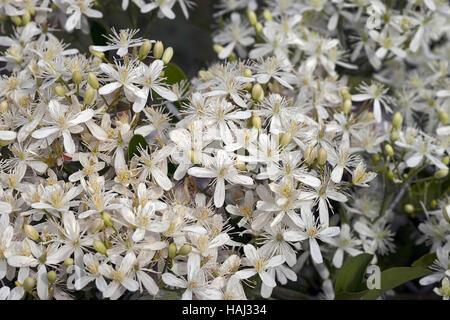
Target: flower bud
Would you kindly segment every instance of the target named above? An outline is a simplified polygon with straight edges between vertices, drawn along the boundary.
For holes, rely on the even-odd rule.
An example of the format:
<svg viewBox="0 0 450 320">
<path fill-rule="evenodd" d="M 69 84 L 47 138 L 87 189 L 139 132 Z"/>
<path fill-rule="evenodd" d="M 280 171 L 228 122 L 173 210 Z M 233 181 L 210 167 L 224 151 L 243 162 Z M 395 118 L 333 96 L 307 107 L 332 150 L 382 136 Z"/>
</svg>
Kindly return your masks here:
<svg viewBox="0 0 450 320">
<path fill-rule="evenodd" d="M 236 159 L 234 166 L 237 169 L 242 171 L 246 171 L 247 168 L 246 167 L 245 163 L 241 161 L 237 161 Z"/>
<path fill-rule="evenodd" d="M 78 85 L 82 82 L 83 78 L 82 73 L 79 71 L 74 71 L 72 74 L 72 81 L 77 85 Z"/>
<path fill-rule="evenodd" d="M 64 261 L 64 265 L 67 267 L 69 267 L 73 265 L 74 264 L 74 260 L 71 258 L 66 258 Z"/>
<path fill-rule="evenodd" d="M 405 212 L 409 214 L 412 214 L 414 211 L 414 206 L 411 204 L 406 204 L 404 207 Z"/>
<path fill-rule="evenodd" d="M 346 88 L 342 88 L 340 91 L 341 96 L 345 99 L 348 99 L 349 93 L 348 89 Z"/>
<path fill-rule="evenodd" d="M 447 125 L 449 122 L 449 118 L 448 113 L 442 110 L 439 110 L 438 113 L 438 117 L 439 121 L 440 121 L 445 125 Z"/>
<path fill-rule="evenodd" d="M 265 9 L 263 13 L 263 16 L 266 21 L 272 21 L 273 19 L 271 13 L 268 9 Z"/>
<path fill-rule="evenodd" d="M 448 156 L 446 156 L 442 158 L 442 161 L 446 166 L 449 165 L 450 161 L 450 157 Z"/>
<path fill-rule="evenodd" d="M 444 206 L 442 210 L 443 214 L 444 217 L 446 221 L 450 223 L 450 204 L 446 204 L 448 205 Z"/>
<path fill-rule="evenodd" d="M 435 208 L 436 207 L 438 203 L 437 204 L 437 200 L 433 199 L 430 203 L 431 208 Z"/>
<path fill-rule="evenodd" d="M 52 270 L 48 272 L 47 275 L 48 282 L 51 284 L 55 283 L 57 279 L 57 275 L 55 271 L 53 270 Z"/>
<path fill-rule="evenodd" d="M 323 148 L 321 147 L 318 153 L 317 160 L 319 165 L 321 166 L 325 165 L 325 164 L 327 160 L 327 151 Z"/>
<path fill-rule="evenodd" d="M 37 230 L 31 225 L 26 224 L 23 228 L 24 228 L 24 231 L 28 238 L 29 238 L 35 241 L 38 241 L 40 236 Z"/>
<path fill-rule="evenodd" d="M 103 52 L 97 51 L 93 49 L 93 46 L 89 46 L 89 50 L 91 54 L 98 58 L 102 59 L 106 56 L 105 55 Z"/>
<path fill-rule="evenodd" d="M 60 86 L 56 86 L 55 88 L 55 92 L 58 96 L 63 97 L 66 95 L 66 91 L 64 87 Z"/>
<path fill-rule="evenodd" d="M 244 76 L 247 77 L 252 77 L 252 71 L 250 69 L 246 68 L 244 72 Z"/>
<path fill-rule="evenodd" d="M 104 211 L 102 213 L 102 218 L 104 222 L 105 225 L 109 227 L 112 227 L 114 224 L 112 217 L 110 214 Z"/>
<path fill-rule="evenodd" d="M 365 115 L 364 119 L 365 121 L 369 121 L 373 119 L 374 117 L 374 116 L 373 112 L 369 112 Z"/>
<path fill-rule="evenodd" d="M 93 102 L 95 95 L 95 89 L 91 87 L 88 87 L 85 92 L 84 99 L 84 103 L 85 105 L 89 105 Z"/>
<path fill-rule="evenodd" d="M 377 152 L 377 154 L 374 154 L 373 157 L 373 161 L 376 162 L 380 161 L 380 156 Z"/>
<path fill-rule="evenodd" d="M 386 144 L 384 148 L 384 149 L 386 153 L 389 157 L 393 158 L 394 154 L 394 151 L 391 145 L 387 144 Z"/>
<path fill-rule="evenodd" d="M 173 49 L 172 47 L 168 47 L 164 52 L 162 59 L 163 63 L 167 65 L 169 63 L 173 56 Z"/>
<path fill-rule="evenodd" d="M 262 87 L 262 86 L 258 83 L 254 85 L 252 91 L 252 98 L 257 101 L 262 101 L 264 97 L 264 91 Z"/>
<path fill-rule="evenodd" d="M 230 62 L 231 61 L 236 61 L 237 59 L 237 57 L 235 53 L 233 51 L 228 58 Z"/>
<path fill-rule="evenodd" d="M 258 115 L 253 113 L 251 118 L 252 124 L 253 127 L 260 131 L 262 127 L 261 117 Z"/>
<path fill-rule="evenodd" d="M 390 138 L 393 142 L 394 141 L 398 140 L 399 136 L 399 134 L 398 130 L 393 130 L 391 133 Z"/>
<path fill-rule="evenodd" d="M 174 242 L 170 243 L 170 244 L 168 248 L 168 254 L 169 258 L 173 259 L 176 256 L 177 252 L 177 247 L 175 243 Z"/>
<path fill-rule="evenodd" d="M 99 87 L 99 82 L 97 77 L 94 73 L 90 72 L 89 72 L 87 76 L 87 79 L 88 83 L 92 88 L 97 90 Z"/>
<path fill-rule="evenodd" d="M 292 134 L 290 132 L 280 133 L 280 141 L 279 143 L 281 147 L 285 147 L 286 146 L 291 142 L 292 138 Z"/>
<path fill-rule="evenodd" d="M 162 42 L 161 41 L 157 41 L 155 45 L 153 50 L 153 54 L 156 59 L 160 59 L 162 56 L 164 51 L 164 47 Z"/>
<path fill-rule="evenodd" d="M 401 128 L 403 120 L 403 118 L 400 112 L 396 112 L 393 117 L 392 119 L 392 123 L 393 127 L 397 129 Z"/>
<path fill-rule="evenodd" d="M 184 256 L 188 255 L 192 250 L 192 247 L 190 245 L 186 244 L 184 245 L 179 249 L 178 254 Z"/>
<path fill-rule="evenodd" d="M 107 251 L 105 244 L 101 241 L 96 240 L 93 242 L 93 246 L 96 251 L 104 255 L 106 255 Z"/>
<path fill-rule="evenodd" d="M 247 16 L 249 20 L 250 24 L 250 25 L 255 26 L 258 21 L 257 22 L 257 17 L 255 13 L 252 9 L 248 8 L 246 12 L 247 12 Z"/>
<path fill-rule="evenodd" d="M 437 179 L 441 179 L 447 176 L 448 174 L 448 169 L 439 169 L 441 170 L 437 170 L 434 174 L 434 178 Z"/>
<path fill-rule="evenodd" d="M 31 18 L 31 16 L 29 12 L 27 10 L 22 16 L 22 23 L 24 26 L 28 24 L 30 22 Z"/>
<path fill-rule="evenodd" d="M 143 44 L 141 46 L 139 50 L 139 57 L 140 61 L 142 61 L 147 57 L 151 50 L 152 44 L 150 40 L 145 40 Z"/>
<path fill-rule="evenodd" d="M 345 99 L 342 109 L 342 112 L 343 110 L 344 114 L 346 114 L 350 113 L 352 107 L 352 103 L 351 99 Z"/>
<path fill-rule="evenodd" d="M 394 178 L 394 174 L 393 171 L 389 170 L 387 174 L 388 178 L 392 180 Z"/>
<path fill-rule="evenodd" d="M 20 16 L 12 16 L 11 18 L 12 22 L 18 26 L 20 26 L 22 24 L 22 20 Z"/>
<path fill-rule="evenodd" d="M 255 26 L 255 30 L 258 35 L 261 35 L 263 30 L 263 28 L 262 24 L 258 22 Z"/>
<path fill-rule="evenodd" d="M 213 46 L 213 50 L 218 54 L 224 49 L 223 46 L 216 44 L 214 45 Z"/>
<path fill-rule="evenodd" d="M 24 280 L 23 285 L 23 287 L 25 291 L 29 292 L 32 291 L 35 286 L 36 282 L 34 278 L 30 277 L 28 277 Z"/>
</svg>

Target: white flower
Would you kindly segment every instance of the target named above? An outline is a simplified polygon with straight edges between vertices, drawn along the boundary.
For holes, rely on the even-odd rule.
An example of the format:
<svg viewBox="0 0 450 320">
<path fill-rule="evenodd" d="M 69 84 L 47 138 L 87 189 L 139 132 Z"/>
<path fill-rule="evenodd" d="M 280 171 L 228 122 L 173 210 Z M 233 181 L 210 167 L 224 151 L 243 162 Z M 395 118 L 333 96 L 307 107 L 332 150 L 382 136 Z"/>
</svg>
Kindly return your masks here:
<svg viewBox="0 0 450 320">
<path fill-rule="evenodd" d="M 370 86 L 364 83 L 359 86 L 359 91 L 363 93 L 352 95 L 352 101 L 358 101 L 373 100 L 373 108 L 374 116 L 377 122 L 381 122 L 382 118 L 382 113 L 381 109 L 382 105 L 388 112 L 393 112 L 388 105 L 390 101 L 389 97 L 385 95 L 389 89 L 384 87 L 384 85 L 376 82 L 372 82 Z"/>
<path fill-rule="evenodd" d="M 120 266 L 118 262 L 114 268 L 108 264 L 104 263 L 100 265 L 99 270 L 103 275 L 112 280 L 103 292 L 103 296 L 106 298 L 115 299 L 119 298 L 126 290 L 133 292 L 139 290 L 139 285 L 137 281 L 133 279 L 133 266 L 135 262 L 136 258 L 133 252 L 129 252 L 124 258 L 120 257 Z"/>
<path fill-rule="evenodd" d="M 112 34 L 107 36 L 108 41 L 106 46 L 93 46 L 92 49 L 96 51 L 105 52 L 103 51 L 117 50 L 117 55 L 121 57 L 128 53 L 128 48 L 136 47 L 142 45 L 144 41 L 140 38 L 132 39 L 137 34 L 139 30 L 131 29 L 121 29 L 118 33 L 113 26 L 111 30 Z"/>
<path fill-rule="evenodd" d="M 69 16 L 70 15 L 66 22 L 65 28 L 69 33 L 75 29 L 81 29 L 82 19 L 82 15 L 91 18 L 102 18 L 103 14 L 100 11 L 92 9 L 91 7 L 94 1 L 92 0 L 67 0 L 65 1 L 68 6 L 66 12 Z"/>
</svg>

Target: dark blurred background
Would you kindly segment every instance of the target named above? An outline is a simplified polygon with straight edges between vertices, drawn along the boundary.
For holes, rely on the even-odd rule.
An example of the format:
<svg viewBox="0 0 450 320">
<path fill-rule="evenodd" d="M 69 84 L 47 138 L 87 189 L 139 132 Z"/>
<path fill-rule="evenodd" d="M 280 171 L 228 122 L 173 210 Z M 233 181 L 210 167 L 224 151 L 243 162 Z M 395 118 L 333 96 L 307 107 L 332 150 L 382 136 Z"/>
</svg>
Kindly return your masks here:
<svg viewBox="0 0 450 320">
<path fill-rule="evenodd" d="M 91 30 L 91 35 L 85 35 L 79 30 L 69 35 L 60 34 L 67 42 L 71 43 L 71 47 L 75 47 L 84 52 L 88 47 L 85 42 L 90 43 L 104 41 L 103 34 L 113 27 L 117 29 L 134 28 L 140 28 L 139 36 L 153 40 L 161 40 L 165 47 L 172 46 L 174 50 L 173 62 L 180 66 L 189 78 L 195 76 L 201 68 L 207 67 L 217 57 L 212 48 L 211 34 L 214 22 L 212 17 L 215 0 L 195 0 L 196 6 L 189 11 L 189 19 L 185 18 L 178 3 L 174 5 L 173 10 L 177 16 L 174 20 L 157 18 L 156 9 L 150 13 L 141 14 L 138 7 L 130 1 L 127 11 L 121 11 L 121 0 L 99 1 L 100 5 L 98 9 L 102 11 L 104 15 L 103 19 L 89 19 Z"/>
</svg>

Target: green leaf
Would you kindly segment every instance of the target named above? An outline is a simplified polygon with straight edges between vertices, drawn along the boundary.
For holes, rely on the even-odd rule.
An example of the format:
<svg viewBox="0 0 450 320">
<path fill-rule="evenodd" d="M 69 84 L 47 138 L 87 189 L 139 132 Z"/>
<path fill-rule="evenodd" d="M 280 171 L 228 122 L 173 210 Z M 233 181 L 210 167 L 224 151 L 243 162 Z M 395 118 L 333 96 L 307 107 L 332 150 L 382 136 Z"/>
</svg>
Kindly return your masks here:
<svg viewBox="0 0 450 320">
<path fill-rule="evenodd" d="M 336 293 L 335 298 L 335 300 L 360 300 L 363 296 L 367 294 L 369 290 L 363 290 L 365 291 L 353 292 L 342 292 Z"/>
<path fill-rule="evenodd" d="M 103 36 L 108 34 L 105 27 L 97 21 L 93 20 L 91 20 L 91 24 L 90 31 L 92 39 L 94 45 L 106 45 L 107 41 L 107 39 Z"/>
<path fill-rule="evenodd" d="M 361 284 L 367 267 L 374 256 L 370 254 L 364 253 L 349 259 L 338 273 L 335 285 L 335 291 L 336 295 L 339 293 L 344 292 L 348 293 L 357 291 Z"/>
<path fill-rule="evenodd" d="M 415 267 L 421 267 L 426 268 L 430 266 L 434 261 L 437 258 L 436 253 L 429 253 L 422 256 L 422 257 L 413 262 L 412 266 Z"/>
<path fill-rule="evenodd" d="M 148 146 L 148 144 L 144 137 L 141 135 L 134 135 L 131 139 L 129 143 L 128 152 L 128 161 L 130 161 L 133 157 L 135 155 L 140 155 L 140 154 L 137 148 L 140 146 L 143 148 L 149 147 Z"/>
<path fill-rule="evenodd" d="M 183 80 L 187 80 L 187 78 L 185 74 L 180 67 L 179 68 L 176 64 L 169 62 L 166 66 L 164 70 L 164 75 L 166 78 L 166 83 L 170 85 L 172 85 L 176 83 L 178 83 Z"/>
<path fill-rule="evenodd" d="M 412 280 L 428 275 L 433 272 L 429 270 L 421 267 L 399 267 L 395 268 L 391 268 L 382 272 L 381 273 L 381 289 L 369 290 L 366 295 L 363 296 L 363 300 L 375 300 L 379 295 L 388 290 L 390 290 Z"/>
</svg>

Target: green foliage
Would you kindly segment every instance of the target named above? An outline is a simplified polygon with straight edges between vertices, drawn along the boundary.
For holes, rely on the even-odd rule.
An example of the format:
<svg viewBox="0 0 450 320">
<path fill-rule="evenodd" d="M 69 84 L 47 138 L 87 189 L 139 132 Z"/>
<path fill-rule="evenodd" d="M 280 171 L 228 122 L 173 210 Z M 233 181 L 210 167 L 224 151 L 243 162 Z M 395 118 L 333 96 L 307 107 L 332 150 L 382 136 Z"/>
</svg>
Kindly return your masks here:
<svg viewBox="0 0 450 320">
<path fill-rule="evenodd" d="M 176 83 L 178 83 L 183 80 L 187 80 L 187 78 L 185 74 L 180 67 L 175 64 L 171 62 L 166 65 L 164 70 L 164 74 L 166 78 L 166 83 L 170 85 L 172 85 Z"/>
<path fill-rule="evenodd" d="M 133 157 L 135 155 L 140 155 L 140 154 L 137 148 L 140 146 L 143 148 L 149 147 L 148 146 L 148 144 L 144 137 L 141 135 L 134 135 L 131 139 L 129 143 L 128 152 L 128 161 L 130 161 Z"/>
<path fill-rule="evenodd" d="M 351 258 L 347 261 L 339 272 L 335 284 L 335 292 L 337 296 L 340 293 L 345 293 L 356 292 L 360 287 L 366 270 L 368 265 L 373 258 L 373 255 L 364 253 Z"/>
</svg>

